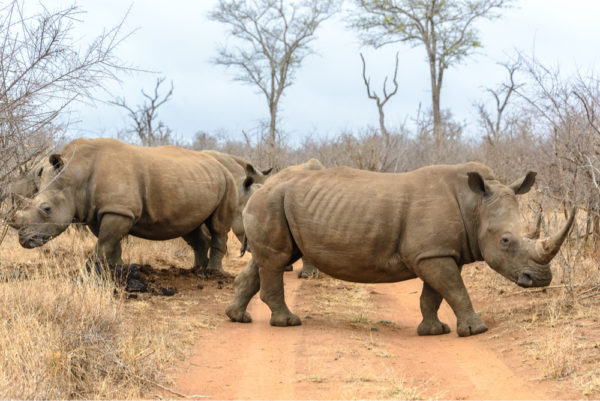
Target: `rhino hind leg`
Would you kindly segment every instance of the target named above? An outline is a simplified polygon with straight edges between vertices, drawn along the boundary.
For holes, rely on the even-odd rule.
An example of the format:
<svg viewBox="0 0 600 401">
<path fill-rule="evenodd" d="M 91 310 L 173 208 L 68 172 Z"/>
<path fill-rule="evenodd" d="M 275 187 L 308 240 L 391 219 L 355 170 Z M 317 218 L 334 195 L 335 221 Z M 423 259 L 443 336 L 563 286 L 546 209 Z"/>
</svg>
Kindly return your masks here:
<svg viewBox="0 0 600 401">
<path fill-rule="evenodd" d="M 285 302 L 284 296 L 283 273 L 283 268 L 277 269 L 271 269 L 259 268 L 260 284 L 260 299 L 267 304 L 271 310 L 271 315 L 270 324 L 273 326 L 294 326 L 302 324 L 300 318 L 289 310 Z"/>
<path fill-rule="evenodd" d="M 460 270 L 452 258 L 434 258 L 422 260 L 416 267 L 415 271 L 418 276 L 436 292 L 446 300 L 453 310 L 457 318 L 457 334 L 462 337 L 478 334 L 487 331 L 487 327 L 479 316 L 475 313 L 469 296 L 460 274 Z M 424 320 L 428 318 L 424 314 Z"/>
<path fill-rule="evenodd" d="M 422 293 L 420 299 L 420 306 L 423 317 L 423 321 L 419 324 L 417 331 L 420 336 L 429 335 L 435 335 L 446 334 L 451 331 L 449 326 L 438 319 L 438 310 L 442 300 L 442 296 L 434 290 L 426 283 L 424 283 Z"/>
<path fill-rule="evenodd" d="M 248 323 L 252 321 L 250 314 L 246 310 L 251 298 L 260 290 L 260 282 L 258 266 L 252 257 L 246 267 L 236 278 L 234 282 L 235 292 L 234 302 L 226 309 L 227 316 L 234 322 Z"/>
<path fill-rule="evenodd" d="M 183 236 L 183 238 L 192 248 L 194 252 L 194 264 L 192 270 L 195 272 L 206 269 L 209 261 L 208 255 L 208 251 L 210 244 L 210 233 L 204 224 L 193 231 Z"/>
<path fill-rule="evenodd" d="M 210 233 L 210 247 L 208 264 L 205 270 L 209 273 L 217 273 L 226 274 L 222 266 L 222 260 L 226 254 L 228 233 L 232 226 L 237 200 L 237 191 L 230 189 L 225 195 L 217 207 L 209 218 L 205 223 Z M 234 180 L 230 177 L 231 183 L 232 185 Z"/>
</svg>

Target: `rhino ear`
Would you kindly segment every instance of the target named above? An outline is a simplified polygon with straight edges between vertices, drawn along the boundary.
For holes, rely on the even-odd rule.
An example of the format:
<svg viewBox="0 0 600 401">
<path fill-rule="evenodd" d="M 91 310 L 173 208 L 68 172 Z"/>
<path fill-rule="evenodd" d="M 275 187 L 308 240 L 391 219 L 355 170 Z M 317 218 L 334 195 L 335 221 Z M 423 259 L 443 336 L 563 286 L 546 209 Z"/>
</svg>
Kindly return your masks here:
<svg viewBox="0 0 600 401">
<path fill-rule="evenodd" d="M 489 194 L 489 190 L 486 186 L 484 180 L 479 173 L 475 172 L 468 172 L 468 184 L 470 189 L 476 194 L 484 196 Z"/>
<path fill-rule="evenodd" d="M 62 159 L 60 154 L 52 154 L 51 156 L 50 154 L 49 160 L 50 164 L 54 167 L 55 170 L 57 170 L 61 169 L 64 165 L 64 163 Z"/>
<path fill-rule="evenodd" d="M 246 163 L 246 169 L 245 167 L 246 174 L 247 176 L 256 175 L 257 173 L 255 169 L 252 164 L 248 163 Z"/>
<path fill-rule="evenodd" d="M 267 176 L 272 172 L 273 168 L 272 166 L 271 168 L 264 170 L 263 170 L 260 172 L 264 175 L 262 176 Z"/>
<path fill-rule="evenodd" d="M 515 193 L 517 195 L 525 194 L 529 191 L 535 182 L 535 178 L 538 173 L 530 171 L 525 176 L 515 181 L 511 184 L 509 186 Z"/>
</svg>

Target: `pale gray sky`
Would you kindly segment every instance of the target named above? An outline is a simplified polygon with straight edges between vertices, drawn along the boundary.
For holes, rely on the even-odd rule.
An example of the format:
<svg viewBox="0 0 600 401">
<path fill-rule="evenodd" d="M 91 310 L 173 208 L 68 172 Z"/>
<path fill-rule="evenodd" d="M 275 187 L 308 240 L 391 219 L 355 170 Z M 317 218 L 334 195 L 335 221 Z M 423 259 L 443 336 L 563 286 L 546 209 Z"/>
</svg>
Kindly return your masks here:
<svg viewBox="0 0 600 401">
<path fill-rule="evenodd" d="M 257 93 L 255 88 L 233 80 L 233 72 L 212 64 L 210 60 L 216 55 L 217 44 L 227 40 L 225 27 L 207 19 L 207 13 L 215 4 L 216 0 L 137 0 L 132 3 L 122 0 L 83 0 L 78 3 L 87 11 L 80 34 L 91 35 L 117 23 L 131 5 L 131 10 L 125 25 L 126 30 L 138 29 L 119 49 L 118 56 L 128 64 L 154 71 L 159 74 L 137 73 L 123 76 L 123 84 L 110 86 L 111 95 L 125 97 L 131 106 L 143 101 L 139 90 L 152 91 L 157 76 L 164 76 L 174 84 L 174 93 L 171 101 L 159 109 L 159 116 L 180 138 L 189 139 L 199 130 L 215 133 L 224 132 L 233 137 L 241 135 L 241 131 L 251 132 L 268 113 L 263 95 Z M 377 126 L 377 107 L 367 98 L 361 74 L 360 50 L 366 55 L 368 73 L 379 90 L 384 76 L 393 73 L 394 53 L 399 50 L 400 62 L 398 77 L 399 92 L 385 107 L 387 124 L 391 128 L 415 116 L 420 103 L 425 107 L 430 107 L 430 86 L 424 48 L 411 48 L 404 44 L 390 45 L 377 50 L 361 47 L 355 32 L 348 29 L 341 15 L 322 24 L 312 45 L 318 54 L 307 57 L 298 72 L 293 86 L 287 89 L 280 105 L 281 126 L 295 143 L 307 135 L 332 137 L 347 129 L 355 131 L 368 125 Z M 537 58 L 547 66 L 559 65 L 564 74 L 594 71 L 600 60 L 600 25 L 597 20 L 600 13 L 600 0 L 519 0 L 514 8 L 503 11 L 503 18 L 479 24 L 483 49 L 446 73 L 442 90 L 442 107 L 450 109 L 458 120 L 467 123 L 467 127 L 477 124 L 473 102 L 484 99 L 483 87 L 494 87 L 504 79 L 504 69 L 495 63 L 506 60 L 518 49 L 530 55 L 534 52 Z M 112 136 L 128 122 L 125 110 L 97 102 L 96 106 L 76 105 L 74 119 L 80 122 L 71 126 L 71 136 Z"/>
</svg>

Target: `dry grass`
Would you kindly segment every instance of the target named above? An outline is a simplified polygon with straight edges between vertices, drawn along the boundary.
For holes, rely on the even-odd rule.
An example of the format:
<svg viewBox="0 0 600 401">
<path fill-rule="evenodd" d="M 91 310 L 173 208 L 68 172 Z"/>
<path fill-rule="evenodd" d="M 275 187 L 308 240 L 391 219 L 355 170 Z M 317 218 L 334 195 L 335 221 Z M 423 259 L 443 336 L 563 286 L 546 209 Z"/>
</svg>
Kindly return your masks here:
<svg viewBox="0 0 600 401">
<path fill-rule="evenodd" d="M 432 399 L 424 395 L 426 389 L 426 385 L 417 385 L 411 380 L 404 377 L 393 371 L 388 371 L 383 374 L 377 375 L 349 375 L 343 380 L 347 383 L 351 383 L 354 386 L 359 386 L 364 389 L 364 387 L 371 387 L 377 399 L 421 400 Z M 432 398 L 437 399 L 438 397 Z"/>
<path fill-rule="evenodd" d="M 157 383 L 165 384 L 164 370 L 184 354 L 183 350 L 190 345 L 195 327 L 210 324 L 201 316 L 181 319 L 176 310 L 163 316 L 153 314 L 152 306 L 145 302 L 129 302 L 122 293 L 115 295 L 113 286 L 86 274 L 84 267 L 85 256 L 92 251 L 95 240 L 92 236 L 71 230 L 41 248 L 32 250 L 21 249 L 11 233 L 0 248 L 3 278 L 0 285 L 0 399 L 126 399 L 139 398 Z M 163 249 L 172 249 L 163 241 Z"/>
</svg>

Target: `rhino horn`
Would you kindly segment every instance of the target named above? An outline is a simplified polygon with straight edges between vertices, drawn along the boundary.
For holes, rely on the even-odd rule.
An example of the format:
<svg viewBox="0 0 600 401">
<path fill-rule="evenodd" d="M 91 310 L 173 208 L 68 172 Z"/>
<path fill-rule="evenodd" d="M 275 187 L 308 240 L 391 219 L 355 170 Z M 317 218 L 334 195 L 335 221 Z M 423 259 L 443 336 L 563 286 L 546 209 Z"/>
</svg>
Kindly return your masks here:
<svg viewBox="0 0 600 401">
<path fill-rule="evenodd" d="M 568 234 L 574 222 L 576 212 L 576 208 L 574 206 L 571 210 L 569 218 L 560 230 L 552 236 L 536 242 L 535 251 L 535 260 L 540 263 L 544 264 L 548 264 L 557 253 Z"/>
<path fill-rule="evenodd" d="M 540 209 L 538 213 L 535 225 L 532 225 L 528 231 L 526 235 L 527 238 L 534 239 L 539 239 L 540 235 L 541 226 L 542 220 L 542 210 Z"/>
</svg>

